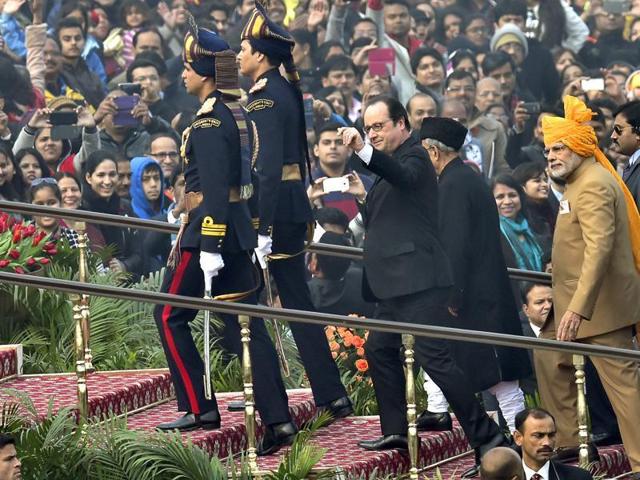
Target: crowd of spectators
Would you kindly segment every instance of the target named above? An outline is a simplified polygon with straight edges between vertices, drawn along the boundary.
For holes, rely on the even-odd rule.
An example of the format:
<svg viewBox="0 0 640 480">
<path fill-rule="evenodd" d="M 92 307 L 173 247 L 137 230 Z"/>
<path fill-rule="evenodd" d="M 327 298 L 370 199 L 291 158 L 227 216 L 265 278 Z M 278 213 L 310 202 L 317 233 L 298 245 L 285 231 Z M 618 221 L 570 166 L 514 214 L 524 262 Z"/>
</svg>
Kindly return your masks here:
<svg viewBox="0 0 640 480">
<path fill-rule="evenodd" d="M 591 122 L 610 161 L 621 174 L 630 158 L 612 138 L 615 111 L 626 102 L 640 99 L 640 0 L 610 0 L 382 0 L 270 0 L 269 18 L 287 28 L 295 39 L 294 60 L 300 73 L 312 170 L 307 192 L 317 218 L 316 240 L 339 245 L 362 245 L 363 227 L 355 196 L 342 189 L 326 189 L 324 179 L 348 176 L 367 190 L 376 182 L 342 141 L 337 129 L 347 126 L 363 127 L 362 112 L 371 98 L 381 94 L 396 96 L 407 108 L 411 128 L 418 133 L 423 117 L 449 116 L 470 129 L 462 151 L 465 163 L 483 177 L 493 193 L 498 210 L 506 266 L 548 272 L 553 233 L 564 185 L 548 177 L 540 124 L 544 115 L 562 115 L 562 95 L 579 96 L 597 114 Z M 182 43 L 190 11 L 201 26 L 215 31 L 239 50 L 240 33 L 252 10 L 254 0 L 0 0 L 0 199 L 176 222 L 184 209 L 184 182 L 180 152 L 180 136 L 194 118 L 198 100 L 187 95 L 182 82 Z M 130 273 L 136 279 L 164 267 L 172 240 L 169 235 L 100 226 L 88 225 L 91 248 L 110 247 L 103 268 Z M 312 291 L 319 310 L 370 315 L 372 307 L 360 299 L 358 266 L 348 261 L 310 255 L 308 260 Z M 41 216 L 35 220 L 39 227 L 76 245 L 77 237 L 70 222 Z M 513 285 L 519 304 L 528 303 L 520 297 L 519 286 Z M 248 79 L 240 79 L 245 92 L 251 86 Z"/>
</svg>

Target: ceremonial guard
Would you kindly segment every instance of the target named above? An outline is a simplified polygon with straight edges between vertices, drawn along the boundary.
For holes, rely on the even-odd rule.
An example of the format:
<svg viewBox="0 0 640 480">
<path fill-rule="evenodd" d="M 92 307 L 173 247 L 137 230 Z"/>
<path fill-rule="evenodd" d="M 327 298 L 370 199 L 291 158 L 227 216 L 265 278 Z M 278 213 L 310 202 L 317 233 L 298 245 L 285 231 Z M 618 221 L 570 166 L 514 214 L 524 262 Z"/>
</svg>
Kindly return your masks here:
<svg viewBox="0 0 640 480">
<path fill-rule="evenodd" d="M 308 148 L 306 138 L 302 95 L 296 84 L 299 79 L 292 57 L 293 39 L 288 32 L 270 20 L 261 4 L 257 2 L 254 11 L 242 33 L 241 51 L 238 56 L 241 73 L 255 81 L 249 92 L 247 106 L 250 119 L 256 124 L 259 147 L 254 185 L 256 189 L 255 213 L 258 236 L 257 258 L 263 269 L 271 258 L 269 269 L 277 286 L 281 302 L 285 308 L 314 311 L 305 275 L 304 250 L 308 228 L 313 219 L 304 184 L 308 169 Z M 351 403 L 341 382 L 339 372 L 331 355 L 323 326 L 290 322 L 290 326 L 311 385 L 316 405 L 322 410 L 328 410 L 335 419 L 352 414 Z M 279 71 L 282 63 L 289 79 L 284 78 Z"/>
<path fill-rule="evenodd" d="M 211 31 L 198 29 L 191 17 L 189 31 L 185 37 L 183 54 L 184 70 L 182 77 L 188 93 L 198 97 L 202 105 L 190 127 L 183 134 L 181 153 L 185 166 L 185 199 L 189 218 L 183 218 L 180 232 L 163 282 L 162 292 L 201 298 L 205 289 L 210 290 L 214 298 L 256 303 L 255 291 L 260 279 L 250 257 L 257 242 L 246 200 L 251 196 L 251 158 L 255 153 L 252 144 L 251 126 L 237 100 L 239 96 L 235 55 L 224 40 Z M 193 340 L 189 324 L 197 314 L 196 310 L 159 305 L 154 312 L 175 388 L 179 410 L 187 413 L 175 421 L 157 426 L 162 430 L 217 429 L 220 425 L 220 416 L 215 398 L 206 399 L 203 379 L 204 365 Z M 267 428 L 264 439 L 258 448 L 258 454 L 272 454 L 283 444 L 292 442 L 297 429 L 290 418 L 286 393 L 280 374 L 276 353 L 262 319 L 251 319 L 251 348 L 256 405 Z M 224 324 L 222 346 L 237 354 L 241 353 L 240 328 L 235 315 L 219 315 Z M 276 436 L 275 431 L 287 433 Z"/>
</svg>

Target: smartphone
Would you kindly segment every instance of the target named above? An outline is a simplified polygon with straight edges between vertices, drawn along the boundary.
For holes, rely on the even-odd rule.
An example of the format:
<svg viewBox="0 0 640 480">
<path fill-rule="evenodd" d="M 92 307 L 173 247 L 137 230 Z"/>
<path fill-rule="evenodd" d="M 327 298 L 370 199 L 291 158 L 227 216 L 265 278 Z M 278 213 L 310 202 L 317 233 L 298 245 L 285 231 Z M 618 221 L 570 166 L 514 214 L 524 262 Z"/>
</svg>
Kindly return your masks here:
<svg viewBox="0 0 640 480">
<path fill-rule="evenodd" d="M 605 89 L 605 85 L 604 78 L 590 78 L 581 81 L 581 88 L 584 92 L 591 91 L 602 91 Z"/>
<path fill-rule="evenodd" d="M 306 93 L 303 96 L 303 100 L 305 123 L 307 129 L 312 129 L 314 125 L 313 95 Z"/>
<path fill-rule="evenodd" d="M 142 91 L 140 83 L 119 83 L 118 85 L 118 89 L 121 90 L 130 96 L 135 95 L 135 94 L 140 95 Z"/>
<path fill-rule="evenodd" d="M 393 48 L 381 47 L 369 51 L 368 56 L 368 68 L 371 76 L 390 76 L 395 74 L 395 52 Z"/>
<path fill-rule="evenodd" d="M 49 121 L 51 125 L 72 125 L 76 124 L 78 120 L 76 112 L 71 110 L 66 110 L 64 111 L 56 111 L 52 112 L 49 116 Z"/>
<path fill-rule="evenodd" d="M 541 106 L 539 102 L 526 102 L 522 104 L 522 108 L 529 114 L 539 114 L 541 110 Z"/>
<path fill-rule="evenodd" d="M 323 182 L 323 189 L 324 193 L 339 192 L 346 192 L 349 188 L 349 179 L 347 175 L 342 177 L 334 178 L 326 178 Z"/>
<path fill-rule="evenodd" d="M 113 98 L 116 105 L 117 111 L 113 118 L 113 124 L 120 126 L 135 126 L 139 124 L 139 120 L 133 117 L 131 113 L 134 107 L 139 103 L 139 96 L 122 96 Z"/>
<path fill-rule="evenodd" d="M 62 124 L 60 125 L 53 125 L 51 129 L 51 137 L 53 140 L 76 139 L 81 135 L 82 128 L 75 125 Z"/>
<path fill-rule="evenodd" d="M 603 10 L 608 13 L 613 14 L 622 14 L 629 11 L 631 8 L 631 2 L 628 0 L 604 0 L 602 6 Z"/>
</svg>

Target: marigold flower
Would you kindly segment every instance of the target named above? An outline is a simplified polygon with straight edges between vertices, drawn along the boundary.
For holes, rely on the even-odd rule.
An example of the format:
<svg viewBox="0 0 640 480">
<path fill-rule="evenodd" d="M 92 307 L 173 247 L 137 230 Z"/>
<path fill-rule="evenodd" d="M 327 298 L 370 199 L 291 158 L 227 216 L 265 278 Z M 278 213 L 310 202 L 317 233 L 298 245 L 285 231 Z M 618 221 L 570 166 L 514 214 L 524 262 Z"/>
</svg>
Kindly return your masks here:
<svg viewBox="0 0 640 480">
<path fill-rule="evenodd" d="M 355 365 L 358 371 L 361 372 L 366 372 L 369 368 L 367 360 L 363 359 L 360 359 L 356 360 Z"/>
</svg>

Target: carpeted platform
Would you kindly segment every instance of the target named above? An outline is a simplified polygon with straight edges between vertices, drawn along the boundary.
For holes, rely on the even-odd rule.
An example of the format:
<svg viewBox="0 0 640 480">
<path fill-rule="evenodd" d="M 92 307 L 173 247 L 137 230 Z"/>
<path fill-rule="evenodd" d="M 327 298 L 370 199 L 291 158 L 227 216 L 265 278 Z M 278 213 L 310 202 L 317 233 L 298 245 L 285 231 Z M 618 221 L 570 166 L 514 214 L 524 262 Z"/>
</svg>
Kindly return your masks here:
<svg viewBox="0 0 640 480">
<path fill-rule="evenodd" d="M 173 390 L 168 370 L 138 370 L 140 371 L 102 372 L 90 375 L 88 381 L 90 415 L 97 419 L 107 414 L 127 414 L 127 424 L 130 429 L 154 431 L 157 424 L 175 419 L 178 415 L 176 401 L 172 400 Z M 350 417 L 336 422 L 318 432 L 312 442 L 327 450 L 317 468 L 334 470 L 339 478 L 369 479 L 375 472 L 379 478 L 389 475 L 394 477 L 407 472 L 409 468 L 408 454 L 397 451 L 369 452 L 357 446 L 357 441 L 377 438 L 380 434 L 379 417 Z M 64 407 L 76 407 L 76 377 L 72 374 L 38 375 L 18 376 L 19 356 L 15 349 L 0 348 L 0 390 L 13 389 L 30 396 L 40 416 L 46 414 L 50 400 L 55 410 Z M 427 467 L 436 464 L 443 479 L 448 480 L 458 476 L 473 464 L 473 454 L 455 459 L 451 458 L 470 450 L 459 424 L 455 422 L 453 432 L 434 432 L 421 434 L 420 465 L 427 468 L 421 478 L 435 479 L 436 469 Z M 226 408 L 229 401 L 242 399 L 241 393 L 224 393 L 217 396 L 222 416 L 222 428 L 214 431 L 200 430 L 183 434 L 212 455 L 224 457 L 242 452 L 247 446 L 242 412 L 228 412 Z M 594 466 L 598 474 L 609 478 L 630 470 L 622 445 L 599 449 L 602 462 Z M 295 422 L 300 425 L 311 419 L 316 412 L 310 390 L 288 391 L 290 411 Z M 283 455 L 282 451 L 273 456 L 258 459 L 261 470 L 275 469 Z M 258 438 L 262 437 L 263 429 L 258 421 Z"/>
</svg>

